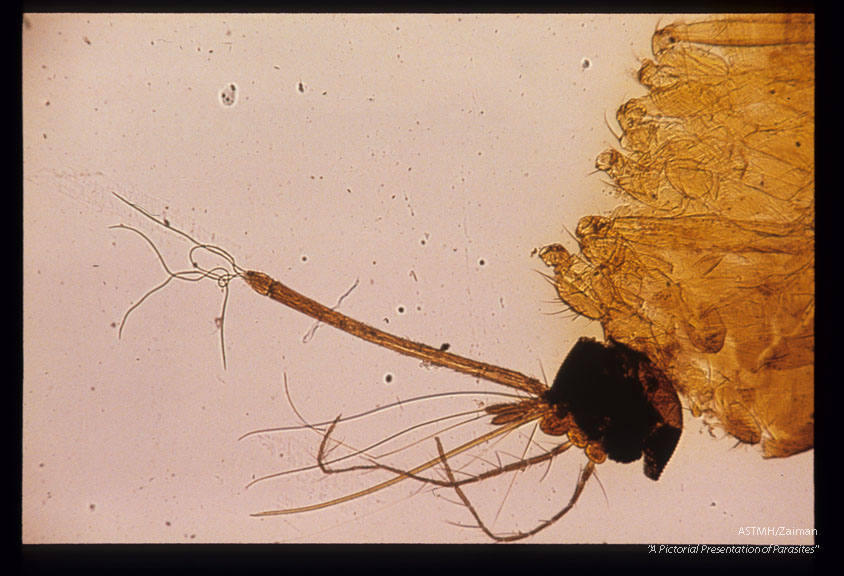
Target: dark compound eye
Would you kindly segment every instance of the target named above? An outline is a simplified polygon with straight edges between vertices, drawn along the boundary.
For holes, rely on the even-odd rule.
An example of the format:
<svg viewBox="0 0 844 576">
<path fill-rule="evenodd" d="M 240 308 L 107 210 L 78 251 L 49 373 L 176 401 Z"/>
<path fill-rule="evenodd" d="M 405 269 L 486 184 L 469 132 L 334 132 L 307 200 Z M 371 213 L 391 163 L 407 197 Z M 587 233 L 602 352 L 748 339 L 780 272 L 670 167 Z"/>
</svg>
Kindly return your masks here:
<svg viewBox="0 0 844 576">
<path fill-rule="evenodd" d="M 633 462 L 645 455 L 645 475 L 654 480 L 658 479 L 679 441 L 682 428 L 682 412 L 678 396 L 666 376 L 643 354 L 612 340 L 605 344 L 589 338 L 580 338 L 563 363 L 545 400 L 555 406 L 560 417 L 571 414 L 577 426 L 592 441 L 599 442 L 609 458 L 622 463 Z"/>
</svg>

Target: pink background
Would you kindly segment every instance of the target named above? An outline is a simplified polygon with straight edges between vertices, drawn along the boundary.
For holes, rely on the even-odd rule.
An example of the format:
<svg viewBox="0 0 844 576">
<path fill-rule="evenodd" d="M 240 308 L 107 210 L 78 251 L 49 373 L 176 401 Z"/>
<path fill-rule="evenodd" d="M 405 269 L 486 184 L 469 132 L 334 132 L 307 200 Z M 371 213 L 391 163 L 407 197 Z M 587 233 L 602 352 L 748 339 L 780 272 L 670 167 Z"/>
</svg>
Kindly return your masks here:
<svg viewBox="0 0 844 576">
<path fill-rule="evenodd" d="M 107 227 L 123 222 L 151 232 L 174 267 L 183 267 L 187 244 L 158 230 L 109 195 L 116 190 L 203 240 L 216 242 L 233 253 L 242 266 L 265 271 L 331 306 L 359 278 L 360 284 L 342 304 L 344 313 L 422 342 L 451 344 L 451 351 L 550 379 L 579 335 L 600 336 L 600 325 L 565 315 L 531 250 L 554 241 L 576 246 L 569 233 L 582 215 L 610 210 L 616 203 L 602 174 L 592 174 L 595 156 L 614 142 L 609 126 L 620 103 L 645 91 L 634 81 L 639 59 L 650 56 L 650 35 L 669 16 L 321 16 L 26 15 L 23 32 L 25 357 L 22 534 L 24 542 L 141 542 L 486 541 L 451 492 L 408 483 L 344 506 L 295 516 L 255 519 L 248 514 L 270 508 L 307 505 L 373 484 L 381 476 L 305 474 L 243 488 L 255 476 L 312 464 L 320 438 L 306 432 L 237 438 L 250 430 L 298 423 L 284 397 L 282 375 L 286 373 L 297 408 L 310 420 L 330 419 L 431 391 L 483 389 L 470 378 L 434 370 L 323 326 L 307 345 L 301 341 L 313 321 L 254 294 L 241 282 L 233 283 L 226 322 L 228 370 L 222 369 L 216 319 L 222 300 L 214 284 L 174 284 L 132 314 L 119 341 L 116 328 L 128 307 L 165 278 L 153 254 L 137 235 Z M 812 537 L 750 537 L 738 535 L 741 526 L 813 527 L 813 453 L 764 462 L 757 449 L 709 434 L 687 411 L 684 435 L 660 482 L 645 479 L 640 465 L 602 464 L 572 513 L 530 542 L 812 543 Z M 566 503 L 584 456 L 572 453 L 556 459 L 543 481 L 544 468 L 466 490 L 496 530 L 528 529 Z M 340 433 L 352 444 L 395 431 L 422 418 L 408 407 Z M 221 106 L 218 92 L 233 81 L 239 88 L 235 106 Z M 430 438 L 407 456 L 412 464 L 435 455 Z M 425 408 L 439 415 L 467 407 L 447 400 Z M 523 449 L 517 439 L 497 448 L 503 460 Z"/>
</svg>

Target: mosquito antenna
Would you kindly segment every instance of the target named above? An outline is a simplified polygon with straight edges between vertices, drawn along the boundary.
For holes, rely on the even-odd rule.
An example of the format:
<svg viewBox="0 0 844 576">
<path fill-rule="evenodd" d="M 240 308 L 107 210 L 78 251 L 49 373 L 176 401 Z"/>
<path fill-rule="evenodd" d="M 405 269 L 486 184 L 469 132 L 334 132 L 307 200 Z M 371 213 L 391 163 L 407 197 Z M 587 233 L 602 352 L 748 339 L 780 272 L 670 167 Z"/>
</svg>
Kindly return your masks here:
<svg viewBox="0 0 844 576">
<path fill-rule="evenodd" d="M 550 460 L 571 448 L 574 444 L 570 440 L 557 445 L 552 449 L 531 457 L 519 459 L 504 466 L 499 459 L 498 467 L 475 474 L 467 474 L 467 478 L 455 481 L 457 485 L 461 485 L 480 482 L 510 472 L 520 471 L 542 462 Z M 328 438 L 324 436 L 320 448 L 318 459 L 322 464 L 321 469 L 326 473 L 341 473 L 350 471 L 371 470 L 379 469 L 420 482 L 441 487 L 454 488 L 455 482 L 437 480 L 419 475 L 419 468 L 410 471 L 378 462 L 370 458 L 371 465 L 361 465 L 340 470 L 329 469 L 326 465 L 325 455 Z M 476 446 L 480 443 L 491 441 L 498 442 L 515 430 L 536 419 L 531 417 L 526 417 L 508 424 L 505 431 L 492 431 L 490 436 L 484 436 L 480 442 L 477 438 L 465 443 L 450 451 L 450 457 L 464 452 Z M 326 436 L 330 436 L 334 429 L 334 424 L 326 431 Z"/>
<path fill-rule="evenodd" d="M 348 454 L 320 463 L 315 464 L 294 469 L 277 472 L 254 479 L 245 486 L 247 489 L 260 482 L 281 477 L 319 469 L 326 473 L 341 473 L 364 469 L 369 470 L 383 467 L 376 460 L 406 449 L 411 446 L 437 435 L 480 420 L 485 415 L 476 415 L 472 417 L 438 430 L 433 434 L 411 444 L 390 452 L 376 456 L 370 456 L 366 453 L 413 430 L 450 419 L 475 414 L 479 411 L 467 411 L 442 417 L 417 424 L 382 439 L 362 449 L 354 449 L 346 444 L 342 444 L 353 451 Z M 359 465 L 341 469 L 327 467 L 357 456 L 368 458 L 372 465 Z"/>
<path fill-rule="evenodd" d="M 356 449 L 342 442 L 337 445 L 343 445 L 350 449 L 351 453 L 327 462 L 322 461 L 322 457 L 328 438 L 338 423 L 362 417 L 387 408 L 393 408 L 402 404 L 397 402 L 389 406 L 371 410 L 345 419 L 339 416 L 332 421 L 326 433 L 318 428 L 326 423 L 314 424 L 308 423 L 295 406 L 289 392 L 289 388 L 285 378 L 285 392 L 292 409 L 304 424 L 294 429 L 309 429 L 320 435 L 323 439 L 320 450 L 319 464 L 271 474 L 258 478 L 247 484 L 247 488 L 259 482 L 269 479 L 310 470 L 318 467 L 326 473 L 338 473 L 356 470 L 378 468 L 383 467 L 376 460 L 406 449 L 436 435 L 455 429 L 483 418 L 486 414 L 476 416 L 443 428 L 428 436 L 407 445 L 374 457 L 367 456 L 367 452 L 415 430 L 451 419 L 472 415 L 485 410 L 481 409 L 463 412 L 441 417 L 418 423 L 386 437 L 362 449 Z M 364 456 L 373 464 L 355 466 L 342 469 L 329 469 L 325 464 L 333 464 L 356 456 Z M 433 398 L 441 395 L 431 395 L 426 397 L 421 397 L 410 401 Z M 514 396 L 501 393 L 497 393 L 501 395 Z"/>
<path fill-rule="evenodd" d="M 438 456 L 408 471 L 397 471 L 395 477 L 360 491 L 356 492 L 331 500 L 297 508 L 270 510 L 251 514 L 252 516 L 259 517 L 294 514 L 327 508 L 367 496 L 399 483 L 435 466 L 442 461 L 442 457 Z M 451 457 L 471 449 L 478 445 L 497 437 L 508 433 L 524 424 L 524 422 L 517 421 L 490 431 L 478 437 L 447 452 L 445 457 Z"/>
<path fill-rule="evenodd" d="M 349 422 L 402 406 L 430 400 L 449 398 L 459 396 L 499 396 L 514 399 L 522 399 L 522 396 L 510 393 L 490 391 L 486 392 L 464 391 L 457 391 L 455 392 L 439 393 L 415 397 L 370 409 L 341 419 L 341 423 Z M 254 435 L 283 432 L 299 431 L 309 429 L 309 426 L 299 425 L 294 426 L 274 427 L 255 430 L 248 432 L 239 437 L 239 441 Z M 332 421 L 323 421 L 309 425 L 318 429 L 330 425 Z"/>
</svg>

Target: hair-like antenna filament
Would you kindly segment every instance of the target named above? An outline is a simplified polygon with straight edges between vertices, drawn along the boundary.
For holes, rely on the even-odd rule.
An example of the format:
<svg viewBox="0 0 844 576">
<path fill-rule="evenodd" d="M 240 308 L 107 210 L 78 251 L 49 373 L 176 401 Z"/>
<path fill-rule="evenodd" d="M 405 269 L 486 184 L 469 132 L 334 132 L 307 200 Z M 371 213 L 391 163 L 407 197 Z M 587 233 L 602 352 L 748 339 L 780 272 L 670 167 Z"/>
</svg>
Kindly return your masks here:
<svg viewBox="0 0 844 576">
<path fill-rule="evenodd" d="M 436 480 L 418 476 L 422 472 L 428 470 L 441 463 L 443 459 L 455 456 L 496 437 L 505 435 L 521 426 L 524 422 L 514 422 L 488 432 L 451 450 L 445 454 L 432 459 L 407 471 L 401 470 L 377 463 L 342 470 L 342 472 L 365 469 L 382 469 L 396 473 L 394 477 L 369 488 L 331 500 L 302 507 L 263 511 L 251 515 L 258 517 L 267 516 L 286 515 L 317 510 L 326 508 L 354 500 L 377 492 L 410 478 L 428 483 L 437 484 Z M 318 460 L 324 472 L 331 473 L 338 472 L 324 466 L 324 459 L 328 440 L 336 425 L 336 420 L 328 429 L 321 444 Z"/>
<path fill-rule="evenodd" d="M 349 422 L 392 409 L 424 401 L 461 396 L 493 395 L 516 399 L 521 399 L 519 395 L 497 392 L 456 391 L 452 392 L 431 394 L 398 401 L 361 412 L 354 415 L 341 418 L 340 423 Z M 315 423 L 306 423 L 299 425 L 268 428 L 253 430 L 240 436 L 238 441 L 255 435 L 311 429 L 317 431 L 321 436 L 325 432 L 320 429 L 331 424 L 334 420 Z M 483 411 L 483 408 L 471 411 L 471 413 Z"/>
<path fill-rule="evenodd" d="M 291 400 L 285 374 L 285 390 L 290 406 L 303 424 L 302 425 L 255 430 L 241 436 L 240 439 L 259 434 L 289 431 L 311 430 L 323 437 L 325 432 L 322 427 L 338 423 L 349 422 L 401 406 L 429 400 L 462 395 L 493 395 L 519 399 L 517 395 L 498 392 L 471 392 L 467 391 L 451 393 L 426 395 L 390 404 L 345 417 L 339 417 L 332 421 L 308 423 L 296 408 Z M 418 423 L 383 438 L 364 448 L 356 449 L 346 455 L 324 462 L 325 465 L 332 465 L 357 456 L 365 455 L 372 450 L 416 430 L 450 420 L 470 416 L 469 418 L 440 429 L 435 433 L 415 441 L 414 445 L 443 433 L 471 423 L 483 418 L 486 414 L 478 415 L 485 409 L 482 408 L 448 415 Z M 320 463 L 270 474 L 254 479 L 245 486 L 247 489 L 256 484 L 267 480 L 323 468 Z M 378 456 L 380 458 L 399 452 L 409 447 L 407 445 Z"/>
</svg>

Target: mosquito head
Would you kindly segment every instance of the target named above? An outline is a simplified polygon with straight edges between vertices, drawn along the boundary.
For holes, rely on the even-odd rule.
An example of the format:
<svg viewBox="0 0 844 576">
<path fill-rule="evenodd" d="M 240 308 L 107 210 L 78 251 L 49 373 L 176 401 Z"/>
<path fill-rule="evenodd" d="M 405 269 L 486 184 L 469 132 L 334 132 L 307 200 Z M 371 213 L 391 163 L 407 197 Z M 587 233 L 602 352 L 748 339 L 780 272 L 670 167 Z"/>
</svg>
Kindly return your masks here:
<svg viewBox="0 0 844 576">
<path fill-rule="evenodd" d="M 674 450 L 681 434 L 682 424 L 681 407 L 676 393 L 665 375 L 643 354 L 612 340 L 605 344 L 589 338 L 580 338 L 564 361 L 550 389 L 546 392 L 544 401 L 554 408 L 558 421 L 570 423 L 566 432 L 574 445 L 584 448 L 594 462 L 602 453 L 611 460 L 626 463 L 645 457 L 645 476 L 657 480 Z"/>
</svg>

